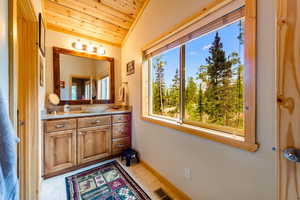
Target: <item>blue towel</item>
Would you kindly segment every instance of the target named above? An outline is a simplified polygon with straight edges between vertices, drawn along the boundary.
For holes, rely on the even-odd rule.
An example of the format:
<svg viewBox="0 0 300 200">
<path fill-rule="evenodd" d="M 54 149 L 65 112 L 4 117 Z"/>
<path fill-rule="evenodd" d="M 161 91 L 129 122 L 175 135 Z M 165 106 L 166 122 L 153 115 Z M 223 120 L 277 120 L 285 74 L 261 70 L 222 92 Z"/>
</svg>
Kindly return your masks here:
<svg viewBox="0 0 300 200">
<path fill-rule="evenodd" d="M 2 90 L 0 88 L 0 200 L 19 200 L 19 190 L 17 174 L 17 155 L 16 150 L 17 144 L 19 140 L 15 133 L 9 118 L 8 107 L 8 103 L 7 98 L 5 98 Z"/>
</svg>

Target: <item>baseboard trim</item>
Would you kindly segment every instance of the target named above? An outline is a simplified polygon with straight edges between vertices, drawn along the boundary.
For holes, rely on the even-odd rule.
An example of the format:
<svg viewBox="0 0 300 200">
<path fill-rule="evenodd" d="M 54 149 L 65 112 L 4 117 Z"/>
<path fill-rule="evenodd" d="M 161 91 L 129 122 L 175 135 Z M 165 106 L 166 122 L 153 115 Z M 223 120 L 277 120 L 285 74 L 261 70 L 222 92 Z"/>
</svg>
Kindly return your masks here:
<svg viewBox="0 0 300 200">
<path fill-rule="evenodd" d="M 141 160 L 140 163 L 141 164 L 147 169 L 155 176 L 164 184 L 174 193 L 178 196 L 179 196 L 181 200 L 192 200 L 191 198 L 179 189 L 174 185 L 167 179 L 158 172 L 143 160 Z"/>
</svg>

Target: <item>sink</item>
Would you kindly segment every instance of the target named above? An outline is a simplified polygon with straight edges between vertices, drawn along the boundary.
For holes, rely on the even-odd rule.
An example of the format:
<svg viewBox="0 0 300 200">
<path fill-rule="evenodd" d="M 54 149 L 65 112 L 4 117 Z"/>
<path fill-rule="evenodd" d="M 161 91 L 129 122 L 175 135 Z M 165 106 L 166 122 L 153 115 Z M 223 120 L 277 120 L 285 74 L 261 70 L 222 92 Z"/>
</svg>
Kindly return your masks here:
<svg viewBox="0 0 300 200">
<path fill-rule="evenodd" d="M 85 114 L 94 113 L 102 113 L 108 110 L 108 106 L 85 106 L 80 109 L 82 110 L 73 110 L 69 112 L 62 112 L 62 111 L 50 114 L 51 115 L 66 115 L 79 114 L 83 114 L 87 113 Z"/>
<path fill-rule="evenodd" d="M 63 115 L 72 114 L 76 114 L 87 113 L 87 112 L 82 110 L 78 110 L 78 111 L 62 112 L 51 113 L 51 115 Z"/>
<path fill-rule="evenodd" d="M 85 113 L 101 113 L 106 111 L 108 107 L 106 106 L 89 106 L 82 108 L 82 111 Z"/>
</svg>

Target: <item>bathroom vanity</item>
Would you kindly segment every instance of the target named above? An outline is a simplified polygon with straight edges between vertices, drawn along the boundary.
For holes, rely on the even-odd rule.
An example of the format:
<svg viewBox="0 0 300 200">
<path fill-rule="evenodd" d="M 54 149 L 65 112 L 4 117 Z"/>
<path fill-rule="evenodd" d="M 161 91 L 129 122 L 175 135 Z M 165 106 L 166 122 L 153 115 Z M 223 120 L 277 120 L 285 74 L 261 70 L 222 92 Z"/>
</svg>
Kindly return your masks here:
<svg viewBox="0 0 300 200">
<path fill-rule="evenodd" d="M 44 144 L 44 150 L 43 154 L 44 158 L 44 169 L 43 174 L 44 178 L 50 177 L 70 171 L 89 165 L 94 164 L 100 161 L 111 158 L 118 155 L 124 150 L 131 147 L 131 112 L 128 110 L 112 110 L 100 113 L 76 113 L 49 115 L 45 115 L 43 120 L 44 130 L 43 140 Z"/>
<path fill-rule="evenodd" d="M 59 100 L 57 104 L 51 103 L 47 106 L 47 113 L 56 113 L 54 114 L 44 114 L 42 118 L 43 120 L 43 174 L 44 178 L 50 177 L 96 163 L 102 160 L 112 158 L 131 146 L 131 111 L 123 108 L 119 109 L 111 109 L 110 106 L 115 103 L 114 58 L 79 52 L 68 49 L 53 47 L 53 84 L 54 92 Z M 70 110 L 71 108 L 71 112 L 65 112 Z"/>
</svg>

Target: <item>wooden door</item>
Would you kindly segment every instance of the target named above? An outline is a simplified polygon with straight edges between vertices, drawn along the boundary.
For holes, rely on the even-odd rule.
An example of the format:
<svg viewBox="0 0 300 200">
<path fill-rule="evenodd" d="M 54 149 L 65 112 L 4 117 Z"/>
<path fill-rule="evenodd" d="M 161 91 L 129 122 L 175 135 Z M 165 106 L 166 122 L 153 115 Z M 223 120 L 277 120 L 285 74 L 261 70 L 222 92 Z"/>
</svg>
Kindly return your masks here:
<svg viewBox="0 0 300 200">
<path fill-rule="evenodd" d="M 45 174 L 46 176 L 52 173 L 58 172 L 72 167 L 76 165 L 76 130 L 68 130 L 64 131 L 54 132 L 49 133 L 45 133 L 45 142 L 44 140 L 45 148 Z"/>
<path fill-rule="evenodd" d="M 102 126 L 87 128 L 83 128 L 78 130 L 78 164 L 82 164 L 101 159 L 110 155 L 111 155 L 111 126 L 106 125 L 108 126 Z"/>
<path fill-rule="evenodd" d="M 278 151 L 278 196 L 280 200 L 296 200 L 300 199 L 300 164 L 289 160 L 285 157 L 283 152 L 288 148 L 292 148 L 295 150 L 300 149 L 300 0 L 277 0 L 277 71 L 277 99 L 278 105 L 277 120 L 278 124 L 277 131 L 278 135 L 277 139 L 279 148 Z M 293 160 L 293 151 L 290 155 Z"/>
</svg>

